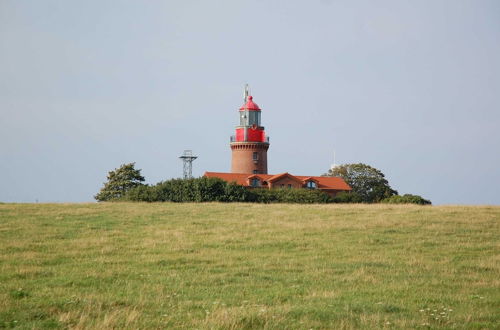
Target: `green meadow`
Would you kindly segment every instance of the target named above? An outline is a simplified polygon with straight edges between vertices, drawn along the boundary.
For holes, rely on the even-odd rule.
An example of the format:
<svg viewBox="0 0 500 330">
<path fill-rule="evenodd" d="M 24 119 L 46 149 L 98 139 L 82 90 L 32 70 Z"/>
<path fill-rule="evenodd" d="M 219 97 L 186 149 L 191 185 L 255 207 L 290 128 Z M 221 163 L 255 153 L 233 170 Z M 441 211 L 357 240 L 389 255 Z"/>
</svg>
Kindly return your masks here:
<svg viewBox="0 0 500 330">
<path fill-rule="evenodd" d="M 0 328 L 39 329 L 47 328 L 98 329 L 120 328 L 141 329 L 173 328 L 206 329 L 500 329 L 500 207 L 380 205 L 331 205 L 243 204 L 105 203 L 101 204 L 0 204 Z"/>
</svg>

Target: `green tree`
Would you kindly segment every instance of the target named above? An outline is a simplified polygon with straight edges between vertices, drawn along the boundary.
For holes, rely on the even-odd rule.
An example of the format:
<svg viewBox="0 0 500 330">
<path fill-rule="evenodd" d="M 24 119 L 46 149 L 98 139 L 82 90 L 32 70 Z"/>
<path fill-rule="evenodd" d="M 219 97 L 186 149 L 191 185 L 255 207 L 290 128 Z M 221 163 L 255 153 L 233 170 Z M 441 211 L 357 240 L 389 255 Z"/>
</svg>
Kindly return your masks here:
<svg viewBox="0 0 500 330">
<path fill-rule="evenodd" d="M 145 179 L 140 173 L 141 169 L 134 169 L 135 163 L 130 163 L 126 164 L 122 164 L 119 168 L 109 172 L 107 178 L 108 181 L 104 183 L 104 187 L 93 197 L 98 201 L 104 201 L 115 200 L 120 198 L 124 196 L 126 192 L 135 187 L 140 186 Z"/>
<path fill-rule="evenodd" d="M 329 170 L 324 176 L 337 176 L 341 177 L 352 187 L 353 191 L 358 194 L 363 202 L 372 203 L 382 201 L 380 200 L 399 194 L 391 188 L 383 173 L 379 170 L 368 165 L 360 163 L 355 164 L 346 164 L 334 167 L 335 168 Z"/>
</svg>

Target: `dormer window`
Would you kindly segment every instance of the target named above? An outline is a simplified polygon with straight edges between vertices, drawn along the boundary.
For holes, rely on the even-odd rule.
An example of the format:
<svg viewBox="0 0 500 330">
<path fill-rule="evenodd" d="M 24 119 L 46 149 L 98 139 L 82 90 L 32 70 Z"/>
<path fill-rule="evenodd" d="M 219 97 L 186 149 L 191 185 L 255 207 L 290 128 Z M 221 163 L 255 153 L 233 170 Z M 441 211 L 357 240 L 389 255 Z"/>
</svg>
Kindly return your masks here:
<svg viewBox="0 0 500 330">
<path fill-rule="evenodd" d="M 311 180 L 306 182 L 306 187 L 310 189 L 316 189 L 317 187 L 317 183 L 315 181 Z"/>
<path fill-rule="evenodd" d="M 251 187 L 259 187 L 260 185 L 260 180 L 257 178 L 252 178 L 250 182 Z"/>
</svg>

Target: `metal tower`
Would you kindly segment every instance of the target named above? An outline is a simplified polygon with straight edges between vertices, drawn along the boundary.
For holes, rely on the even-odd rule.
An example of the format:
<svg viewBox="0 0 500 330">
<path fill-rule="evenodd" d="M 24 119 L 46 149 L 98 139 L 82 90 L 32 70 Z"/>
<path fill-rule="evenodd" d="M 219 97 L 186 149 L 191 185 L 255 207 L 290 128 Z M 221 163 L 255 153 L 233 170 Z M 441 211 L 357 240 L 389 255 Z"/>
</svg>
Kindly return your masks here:
<svg viewBox="0 0 500 330">
<path fill-rule="evenodd" d="M 188 179 L 192 178 L 192 162 L 198 157 L 193 155 L 192 150 L 184 150 L 184 151 L 183 155 L 179 157 L 183 162 L 183 177 L 184 179 Z"/>
</svg>

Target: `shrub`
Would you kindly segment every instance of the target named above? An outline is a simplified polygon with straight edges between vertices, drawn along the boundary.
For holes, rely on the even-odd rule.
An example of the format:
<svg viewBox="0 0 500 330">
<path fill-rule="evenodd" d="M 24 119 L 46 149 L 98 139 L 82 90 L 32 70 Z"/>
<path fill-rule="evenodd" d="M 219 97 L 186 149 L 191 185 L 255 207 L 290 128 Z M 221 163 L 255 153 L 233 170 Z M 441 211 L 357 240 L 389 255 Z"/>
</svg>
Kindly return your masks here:
<svg viewBox="0 0 500 330">
<path fill-rule="evenodd" d="M 174 179 L 162 182 L 161 182 L 152 188 L 156 190 L 157 201 L 185 202 L 192 202 L 197 200 L 195 198 L 202 199 L 201 193 L 195 191 L 195 187 L 196 183 L 195 181 L 200 179 Z M 196 188 L 200 188 L 204 185 L 202 184 Z"/>
<path fill-rule="evenodd" d="M 381 201 L 381 203 L 394 204 L 413 204 L 424 205 L 428 205 L 432 204 L 430 200 L 427 200 L 420 196 L 416 195 L 408 194 L 406 194 L 401 196 L 399 195 L 395 195 L 385 199 Z"/>
<path fill-rule="evenodd" d="M 227 182 L 224 181 L 218 178 L 212 178 L 202 177 L 198 179 L 193 179 L 191 183 L 194 194 L 194 202 L 220 201 L 225 201 L 226 194 L 226 190 Z"/>
<path fill-rule="evenodd" d="M 232 182 L 233 183 L 226 183 L 224 190 L 224 196 L 223 201 L 228 202 L 256 202 L 256 195 L 252 193 L 252 191 L 245 187 Z"/>
<path fill-rule="evenodd" d="M 249 192 L 254 196 L 254 201 L 260 203 L 269 203 L 278 202 L 277 194 L 272 190 L 267 189 L 263 188 L 255 188 L 257 189 L 253 189 Z"/>
<path fill-rule="evenodd" d="M 122 200 L 133 201 L 153 202 L 158 200 L 155 189 L 153 187 L 146 185 L 142 185 L 131 189 L 125 194 L 125 196 L 121 198 Z"/>
<path fill-rule="evenodd" d="M 334 197 L 333 200 L 334 203 L 359 203 L 363 202 L 363 200 L 361 196 L 357 193 L 353 191 L 349 192 L 341 192 Z"/>
<path fill-rule="evenodd" d="M 328 203 L 332 202 L 332 198 L 327 194 L 319 190 L 307 189 L 255 189 L 251 191 L 255 197 L 255 201 L 261 203 L 301 203 L 305 204 L 316 203 Z"/>
</svg>

